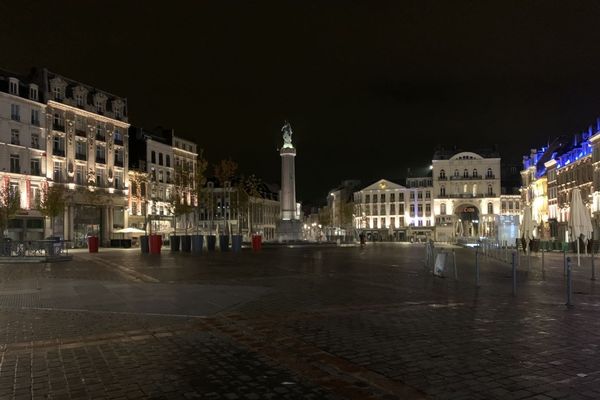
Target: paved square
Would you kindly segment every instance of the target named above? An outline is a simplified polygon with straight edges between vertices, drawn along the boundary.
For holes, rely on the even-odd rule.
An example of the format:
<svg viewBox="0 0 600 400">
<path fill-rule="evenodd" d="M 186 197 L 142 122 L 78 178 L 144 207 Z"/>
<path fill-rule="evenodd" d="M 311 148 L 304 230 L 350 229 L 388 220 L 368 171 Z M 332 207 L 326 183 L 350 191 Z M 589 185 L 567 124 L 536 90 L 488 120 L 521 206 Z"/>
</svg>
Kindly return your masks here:
<svg viewBox="0 0 600 400">
<path fill-rule="evenodd" d="M 77 251 L 71 263 L 0 265 L 0 398 L 72 399 L 87 398 L 124 399 L 138 398 L 275 399 L 600 399 L 600 291 L 591 276 L 589 255 L 574 271 L 574 309 L 564 307 L 566 293 L 562 253 L 545 254 L 543 275 L 540 255 L 519 259 L 517 295 L 512 295 L 511 266 L 502 260 L 508 254 L 500 252 L 495 258 L 480 256 L 481 286 L 475 287 L 475 251 L 455 248 L 458 280 L 454 280 L 451 262 L 447 278 L 436 278 L 424 266 L 423 245 L 376 244 L 365 247 L 271 247 L 258 253 L 164 254 L 159 257 L 139 254 L 139 250 L 102 250 L 97 255 Z"/>
</svg>

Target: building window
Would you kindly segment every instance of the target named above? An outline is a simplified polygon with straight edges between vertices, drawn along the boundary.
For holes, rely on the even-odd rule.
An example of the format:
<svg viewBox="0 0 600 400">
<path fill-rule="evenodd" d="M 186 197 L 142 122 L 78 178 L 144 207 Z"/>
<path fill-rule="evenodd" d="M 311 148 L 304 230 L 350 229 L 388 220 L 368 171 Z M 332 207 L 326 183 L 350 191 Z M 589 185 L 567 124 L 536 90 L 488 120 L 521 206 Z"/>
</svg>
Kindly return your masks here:
<svg viewBox="0 0 600 400">
<path fill-rule="evenodd" d="M 40 160 L 38 159 L 31 159 L 30 162 L 30 166 L 31 172 L 30 170 L 31 175 L 40 176 L 41 174 L 40 164 Z"/>
<path fill-rule="evenodd" d="M 390 206 L 390 215 L 395 215 L 396 213 L 396 206 L 393 202 Z"/>
<path fill-rule="evenodd" d="M 163 182 L 163 170 L 161 170 L 163 169 L 159 170 L 158 177 L 159 182 Z"/>
<path fill-rule="evenodd" d="M 97 169 L 96 172 L 96 185 L 99 187 L 103 187 L 104 185 L 104 169 Z"/>
<path fill-rule="evenodd" d="M 77 165 L 76 168 L 76 183 L 79 185 L 84 185 L 84 183 L 85 169 L 83 165 Z"/>
<path fill-rule="evenodd" d="M 20 121 L 20 105 L 16 104 L 11 104 L 11 119 L 15 121 Z"/>
<path fill-rule="evenodd" d="M 104 146 L 97 145 L 96 148 L 96 162 L 99 163 L 105 163 L 106 161 L 105 157 L 106 153 L 106 150 Z"/>
<path fill-rule="evenodd" d="M 430 203 L 426 203 L 425 207 L 425 211 L 428 213 L 432 212 L 431 211 L 431 207 Z"/>
<path fill-rule="evenodd" d="M 404 214 L 404 204 L 402 203 L 400 204 L 399 205 L 399 214 Z"/>
<path fill-rule="evenodd" d="M 476 178 L 478 177 L 478 174 L 477 169 L 473 169 L 473 177 Z"/>
<path fill-rule="evenodd" d="M 33 85 L 31 85 L 29 89 L 29 99 L 35 101 L 39 100 L 38 99 L 38 90 L 37 86 Z"/>
<path fill-rule="evenodd" d="M 422 199 L 423 197 L 423 193 L 422 191 L 418 191 L 417 196 L 418 199 Z"/>
<path fill-rule="evenodd" d="M 390 193 L 390 202 L 393 202 L 391 203 L 395 202 L 395 193 Z"/>
<path fill-rule="evenodd" d="M 158 156 L 158 164 L 162 166 L 163 164 L 163 153 L 159 153 Z"/>
<path fill-rule="evenodd" d="M 151 163 L 156 163 L 156 153 L 155 151 L 151 151 Z"/>
<path fill-rule="evenodd" d="M 39 149 L 39 134 L 37 133 L 32 133 L 31 136 L 31 148 L 38 149 Z"/>
<path fill-rule="evenodd" d="M 171 183 L 171 178 L 170 171 L 166 171 L 166 183 Z"/>
<path fill-rule="evenodd" d="M 116 144 L 122 144 L 123 142 L 123 138 L 121 133 L 119 129 L 115 129 L 114 134 L 114 140 Z"/>
<path fill-rule="evenodd" d="M 80 160 L 86 160 L 87 158 L 87 145 L 85 141 L 77 140 L 76 143 L 76 158 Z"/>
<path fill-rule="evenodd" d="M 11 154 L 10 157 L 10 172 L 13 173 L 20 173 L 20 162 L 19 155 Z"/>
<path fill-rule="evenodd" d="M 415 198 L 415 193 L 414 191 L 410 191 L 410 200 L 414 200 Z"/>
<path fill-rule="evenodd" d="M 519 203 L 520 202 L 516 201 L 514 206 L 515 210 L 519 210 Z"/>
<path fill-rule="evenodd" d="M 84 98 L 83 93 L 80 92 L 75 95 L 76 105 L 79 107 L 83 107 L 84 105 Z"/>
<path fill-rule="evenodd" d="M 493 214 L 494 212 L 493 205 L 494 204 L 490 202 L 487 204 L 487 208 L 488 214 Z"/>
<path fill-rule="evenodd" d="M 20 134 L 18 129 L 12 129 L 11 132 L 11 144 L 18 145 L 20 145 Z"/>
<path fill-rule="evenodd" d="M 446 191 L 444 186 L 443 185 L 440 189 L 440 196 L 442 196 L 442 197 L 446 195 Z"/>
<path fill-rule="evenodd" d="M 493 195 L 493 189 L 491 184 L 489 184 L 488 187 L 488 193 L 486 194 L 490 195 Z"/>
<path fill-rule="evenodd" d="M 415 208 L 414 204 L 410 204 L 410 209 L 409 207 L 411 215 L 414 215 L 415 209 Z"/>
<path fill-rule="evenodd" d="M 58 113 L 54 113 L 53 124 L 53 129 L 56 130 L 60 131 L 64 131 L 64 125 L 62 115 Z"/>
<path fill-rule="evenodd" d="M 53 91 L 54 99 L 58 101 L 62 100 L 63 96 L 62 92 L 62 88 L 55 86 L 53 89 Z"/>
<path fill-rule="evenodd" d="M 386 196 L 383 192 L 380 196 L 380 201 L 381 203 L 385 203 L 386 199 L 385 201 Z"/>
<path fill-rule="evenodd" d="M 171 156 L 167 155 L 165 157 L 165 163 L 166 167 L 170 167 L 171 165 L 170 161 L 170 157 Z"/>
<path fill-rule="evenodd" d="M 486 173 L 486 177 L 488 178 L 492 178 L 493 177 L 492 170 L 491 168 L 488 168 Z"/>
<path fill-rule="evenodd" d="M 31 112 L 31 124 L 36 126 L 40 126 L 39 115 L 39 110 L 36 109 L 32 109 Z"/>
<path fill-rule="evenodd" d="M 116 189 L 120 189 L 122 188 L 123 174 L 122 172 L 119 172 L 115 173 L 115 179 L 114 177 L 115 187 Z"/>
<path fill-rule="evenodd" d="M 468 170 L 466 169 L 464 169 L 463 176 L 464 178 L 468 178 Z"/>
<path fill-rule="evenodd" d="M 454 177 L 458 178 L 459 177 L 459 173 L 458 169 L 455 169 L 454 173 Z"/>
<path fill-rule="evenodd" d="M 443 169 L 440 170 L 439 178 L 441 179 L 445 179 L 446 177 L 445 170 Z"/>
<path fill-rule="evenodd" d="M 418 204 L 417 209 L 417 210 L 420 216 L 421 214 L 422 216 L 423 210 L 423 206 L 422 204 Z"/>
<path fill-rule="evenodd" d="M 404 193 L 402 192 L 400 193 L 399 194 L 399 201 L 404 201 Z"/>
<path fill-rule="evenodd" d="M 18 97 L 19 93 L 19 89 L 18 80 L 17 80 L 13 78 L 9 78 L 9 90 L 10 94 L 17 95 Z"/>
<path fill-rule="evenodd" d="M 440 206 L 440 214 L 442 215 L 446 215 L 446 205 L 445 203 L 441 203 Z"/>
<path fill-rule="evenodd" d="M 85 128 L 84 119 L 82 116 L 78 115 L 75 118 L 75 127 L 76 131 L 83 132 L 85 132 Z"/>
<path fill-rule="evenodd" d="M 370 196 L 371 195 L 367 194 L 365 196 L 365 203 L 370 203 Z"/>
<path fill-rule="evenodd" d="M 386 215 L 386 209 L 384 204 L 381 204 L 380 207 L 380 215 Z"/>
<path fill-rule="evenodd" d="M 391 217 L 390 220 L 390 226 L 393 228 L 397 228 L 396 224 L 396 220 L 395 217 Z"/>
</svg>

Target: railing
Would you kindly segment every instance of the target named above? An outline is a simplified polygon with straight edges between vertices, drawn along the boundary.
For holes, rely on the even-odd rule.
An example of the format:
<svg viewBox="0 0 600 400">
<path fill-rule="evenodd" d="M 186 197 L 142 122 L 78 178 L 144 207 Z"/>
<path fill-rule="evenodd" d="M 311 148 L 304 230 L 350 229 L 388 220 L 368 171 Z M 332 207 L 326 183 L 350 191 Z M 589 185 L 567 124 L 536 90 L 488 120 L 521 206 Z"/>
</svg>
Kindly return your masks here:
<svg viewBox="0 0 600 400">
<path fill-rule="evenodd" d="M 123 145 L 123 139 L 119 139 L 115 138 L 114 140 L 114 144 L 117 145 Z"/>
<path fill-rule="evenodd" d="M 77 129 L 76 127 L 75 131 L 76 135 L 82 137 L 86 137 L 87 135 L 86 131 L 81 129 Z"/>
<path fill-rule="evenodd" d="M 496 193 L 478 194 L 468 194 L 462 193 L 460 194 L 443 194 L 445 195 L 440 194 L 437 198 L 479 198 L 492 197 L 496 197 Z"/>
<path fill-rule="evenodd" d="M 97 134 L 96 134 L 95 138 L 97 139 L 95 140 L 102 141 L 106 141 L 106 139 L 105 135 Z"/>
<path fill-rule="evenodd" d="M 65 129 L 64 125 L 59 124 L 55 123 L 53 123 L 53 130 L 59 131 L 64 133 Z"/>
<path fill-rule="evenodd" d="M 451 175 L 450 180 L 480 180 L 484 178 L 480 175 L 474 176 L 466 176 L 462 175 L 464 176 L 452 176 Z"/>
<path fill-rule="evenodd" d="M 20 257 L 63 256 L 68 256 L 68 249 L 72 246 L 72 242 L 68 241 L 42 240 L 20 241 L 6 239 L 2 239 L 0 242 L 0 257 Z"/>
<path fill-rule="evenodd" d="M 53 148 L 53 155 L 60 156 L 64 157 L 65 155 L 65 151 L 66 150 L 62 149 Z"/>
<path fill-rule="evenodd" d="M 96 163 L 100 163 L 105 164 L 106 162 L 105 158 L 103 157 L 96 156 Z"/>
<path fill-rule="evenodd" d="M 77 160 L 79 160 L 86 161 L 87 159 L 87 154 L 83 153 L 76 153 L 75 156 Z"/>
</svg>

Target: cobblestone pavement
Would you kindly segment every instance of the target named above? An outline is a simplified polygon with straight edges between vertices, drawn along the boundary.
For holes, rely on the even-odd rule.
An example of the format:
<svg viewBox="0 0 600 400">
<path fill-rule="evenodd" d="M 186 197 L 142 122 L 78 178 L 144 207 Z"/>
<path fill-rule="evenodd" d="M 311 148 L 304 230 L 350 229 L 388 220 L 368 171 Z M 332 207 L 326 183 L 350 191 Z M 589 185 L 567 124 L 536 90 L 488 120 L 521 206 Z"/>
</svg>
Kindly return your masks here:
<svg viewBox="0 0 600 400">
<path fill-rule="evenodd" d="M 138 398 L 278 399 L 600 399 L 600 290 L 591 278 L 590 256 L 574 268 L 574 308 L 566 308 L 562 253 L 545 253 L 543 274 L 540 255 L 519 258 L 517 294 L 512 295 L 510 255 L 499 251 L 495 258 L 479 255 L 481 286 L 475 287 L 475 250 L 447 248 L 451 261 L 453 249 L 457 262 L 457 280 L 450 260 L 446 278 L 433 277 L 423 264 L 423 245 L 375 244 L 362 249 L 330 247 L 265 248 L 262 252 L 218 253 L 197 255 L 164 253 L 159 257 L 139 254 L 139 250 L 102 250 L 97 254 L 74 252 L 74 261 L 51 264 L 0 265 L 0 398 L 72 399 L 87 398 L 125 399 Z"/>
</svg>

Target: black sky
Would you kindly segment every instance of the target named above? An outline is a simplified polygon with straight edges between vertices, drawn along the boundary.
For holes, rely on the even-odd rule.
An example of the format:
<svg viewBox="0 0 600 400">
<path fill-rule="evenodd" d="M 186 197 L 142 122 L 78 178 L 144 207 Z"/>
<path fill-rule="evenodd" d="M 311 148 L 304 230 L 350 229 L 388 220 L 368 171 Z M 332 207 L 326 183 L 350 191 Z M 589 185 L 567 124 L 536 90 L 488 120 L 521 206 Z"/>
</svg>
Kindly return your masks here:
<svg viewBox="0 0 600 400">
<path fill-rule="evenodd" d="M 311 201 L 321 198 L 342 179 L 358 178 L 368 182 L 384 177 L 393 178 L 403 176 L 407 167 L 427 167 L 436 144 L 477 148 L 499 144 L 503 158 L 518 160 L 532 147 L 538 147 L 554 136 L 583 131 L 600 113 L 600 8 L 595 2 L 521 1 L 473 1 L 355 2 L 351 1 L 283 2 L 170 1 L 155 5 L 142 1 L 0 1 L 0 67 L 25 73 L 32 66 L 46 66 L 51 70 L 128 98 L 130 123 L 148 128 L 159 125 L 172 127 L 183 137 L 195 138 L 211 163 L 228 156 L 237 161 L 244 173 L 255 173 L 268 181 L 279 182 L 280 128 L 286 118 L 292 123 L 297 151 L 297 191 L 300 200 Z"/>
</svg>

